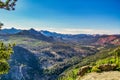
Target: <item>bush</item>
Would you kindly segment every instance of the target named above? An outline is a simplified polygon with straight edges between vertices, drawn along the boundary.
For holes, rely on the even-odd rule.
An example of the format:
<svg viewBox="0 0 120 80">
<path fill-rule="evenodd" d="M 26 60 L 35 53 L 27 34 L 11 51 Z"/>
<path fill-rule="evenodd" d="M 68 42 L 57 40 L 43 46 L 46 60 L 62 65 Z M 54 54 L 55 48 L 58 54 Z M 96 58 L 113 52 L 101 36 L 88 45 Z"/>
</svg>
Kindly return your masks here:
<svg viewBox="0 0 120 80">
<path fill-rule="evenodd" d="M 101 72 L 100 68 L 99 70 L 97 66 L 93 66 L 95 67 L 92 67 L 91 72 Z"/>
</svg>

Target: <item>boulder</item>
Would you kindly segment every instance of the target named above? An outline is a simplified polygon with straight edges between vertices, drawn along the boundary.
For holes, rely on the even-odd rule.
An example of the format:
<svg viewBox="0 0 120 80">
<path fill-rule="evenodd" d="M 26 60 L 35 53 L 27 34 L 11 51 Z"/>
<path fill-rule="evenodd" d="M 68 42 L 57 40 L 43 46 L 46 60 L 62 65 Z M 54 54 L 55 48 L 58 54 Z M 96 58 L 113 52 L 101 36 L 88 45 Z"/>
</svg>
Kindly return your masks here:
<svg viewBox="0 0 120 80">
<path fill-rule="evenodd" d="M 102 71 L 110 71 L 114 70 L 117 66 L 116 64 L 104 64 L 102 65 L 101 65 L 97 68 L 100 69 Z"/>
<path fill-rule="evenodd" d="M 85 66 L 81 67 L 81 68 L 78 73 L 79 76 L 83 76 L 84 74 L 88 72 L 88 70 L 89 70 L 93 67 L 91 66 Z"/>
</svg>

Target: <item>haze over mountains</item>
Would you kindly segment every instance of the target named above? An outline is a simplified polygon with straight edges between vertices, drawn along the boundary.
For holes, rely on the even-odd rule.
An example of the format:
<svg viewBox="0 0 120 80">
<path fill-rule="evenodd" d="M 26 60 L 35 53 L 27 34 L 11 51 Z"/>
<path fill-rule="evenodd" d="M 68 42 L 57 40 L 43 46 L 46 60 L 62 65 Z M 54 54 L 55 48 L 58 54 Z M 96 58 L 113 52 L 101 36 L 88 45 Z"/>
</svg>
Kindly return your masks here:
<svg viewBox="0 0 120 80">
<path fill-rule="evenodd" d="M 47 30 L 36 30 L 36 31 L 40 32 L 45 35 L 48 36 L 57 36 L 70 35 L 86 35 L 84 34 L 74 34 L 70 33 L 72 34 L 67 34 L 57 33 L 56 31 L 52 32 Z M 0 31 L 1 34 L 13 34 L 18 33 L 23 30 L 25 29 L 17 29 L 13 27 L 11 28 L 5 28 Z M 88 35 L 108 35 L 106 34 L 85 34 Z M 30 28 L 32 29 L 28 29 L 31 30 L 35 30 L 34 28 Z M 118 34 L 113 34 L 114 35 L 120 35 Z M 110 35 L 110 34 L 109 33 L 109 35 Z M 112 35 L 112 34 L 111 34 L 111 35 Z"/>
<path fill-rule="evenodd" d="M 105 49 L 116 47 L 120 45 L 120 35 L 98 35 L 82 34 L 78 34 L 74 35 L 70 34 L 63 34 L 52 32 L 46 31 L 40 30 L 42 31 L 37 31 L 32 28 L 33 29 L 27 30 L 23 30 L 12 28 L 10 29 L 4 29 L 0 31 L 0 40 L 4 41 L 6 43 L 16 43 L 16 45 L 14 48 L 14 53 L 11 57 L 11 60 L 9 61 L 11 68 L 9 73 L 1 77 L 1 80 L 56 80 L 62 72 L 66 71 L 65 70 L 73 65 L 78 64 L 82 59 L 83 58 L 88 56 L 93 55 L 102 50 Z"/>
<path fill-rule="evenodd" d="M 104 35 L 94 34 L 73 34 L 75 35 L 71 34 L 64 34 L 53 32 L 52 32 L 45 30 L 36 31 L 36 30 L 32 28 L 28 30 L 23 30 L 12 28 L 10 29 L 3 29 L 0 31 L 0 35 L 26 35 L 30 37 L 30 36 L 35 38 L 40 39 L 44 41 L 44 40 L 47 41 L 52 41 L 56 40 L 63 41 L 71 41 L 83 43 L 82 41 L 83 41 L 89 44 L 94 44 L 98 45 L 96 44 L 100 45 L 99 44 L 101 45 L 109 43 L 112 44 L 120 44 L 119 41 L 120 35 L 118 34 L 113 34 L 109 35 L 105 34 Z"/>
</svg>

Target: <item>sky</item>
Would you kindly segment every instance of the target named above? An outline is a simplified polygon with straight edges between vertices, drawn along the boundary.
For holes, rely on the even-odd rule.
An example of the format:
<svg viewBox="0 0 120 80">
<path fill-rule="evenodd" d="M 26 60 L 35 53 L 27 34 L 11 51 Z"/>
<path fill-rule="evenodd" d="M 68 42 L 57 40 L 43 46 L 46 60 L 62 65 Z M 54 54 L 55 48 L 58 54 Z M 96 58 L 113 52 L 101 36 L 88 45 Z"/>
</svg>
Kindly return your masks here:
<svg viewBox="0 0 120 80">
<path fill-rule="evenodd" d="M 120 34 L 120 0 L 18 0 L 15 11 L 12 11 L 0 10 L 0 21 L 5 24 L 4 28 L 9 28 L 14 27 L 18 29 L 28 29 L 33 28 L 37 30 L 48 30 L 54 32 L 62 33 L 67 34 Z"/>
</svg>

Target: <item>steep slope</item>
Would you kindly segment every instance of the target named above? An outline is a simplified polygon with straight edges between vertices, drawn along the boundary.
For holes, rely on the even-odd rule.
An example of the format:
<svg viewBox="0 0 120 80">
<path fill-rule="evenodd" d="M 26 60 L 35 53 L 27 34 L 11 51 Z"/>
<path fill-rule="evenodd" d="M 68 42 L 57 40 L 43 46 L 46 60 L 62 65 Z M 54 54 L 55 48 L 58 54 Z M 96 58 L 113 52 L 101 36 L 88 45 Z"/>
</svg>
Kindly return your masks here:
<svg viewBox="0 0 120 80">
<path fill-rule="evenodd" d="M 88 64 L 102 58 L 109 56 L 108 54 L 100 54 L 109 52 L 110 48 L 112 48 L 116 47 L 119 42 L 119 36 L 115 35 L 112 35 L 116 37 L 115 38 L 113 37 L 112 39 L 110 35 L 85 35 L 81 34 L 77 35 L 65 35 L 64 37 L 69 36 L 65 39 L 66 38 L 61 39 L 58 35 L 58 37 L 51 36 L 53 37 L 43 35 L 42 33 L 37 31 L 33 29 L 29 29 L 31 30 L 23 30 L 18 33 L 4 36 L 5 35 L 0 35 L 0 40 L 2 40 L 6 43 L 16 43 L 17 48 L 16 46 L 14 49 L 15 53 L 14 53 L 10 62 L 12 68 L 10 69 L 10 73 L 2 77 L 2 80 L 14 80 L 14 78 L 17 80 L 25 79 L 30 80 L 52 80 L 56 80 L 59 75 L 61 79 L 61 76 L 63 80 L 69 80 L 69 77 L 68 77 L 70 74 L 71 80 L 73 80 L 78 76 L 76 75 L 81 65 L 82 66 Z M 105 43 L 100 43 L 103 42 L 99 39 L 103 39 L 102 38 L 106 40 L 108 39 L 110 44 L 115 40 L 117 43 L 112 45 L 107 44 Z M 73 68 L 70 67 L 74 65 L 74 68 L 72 67 Z M 92 57 L 87 57 L 87 56 L 91 56 Z M 64 77 L 62 76 L 63 74 L 64 76 Z M 67 71 L 68 69 L 68 73 Z M 66 77 L 67 75 L 67 79 Z"/>
<path fill-rule="evenodd" d="M 11 60 L 9 62 L 11 67 L 10 72 L 6 75 L 2 76 L 1 80 L 37 80 L 35 79 L 42 77 L 39 75 L 43 73 L 43 71 L 40 64 L 38 58 L 37 60 L 37 56 L 36 58 L 35 55 L 29 51 L 21 47 L 16 46 L 14 49 L 14 53 L 11 57 Z"/>
<path fill-rule="evenodd" d="M 91 65 L 95 64 L 97 61 L 105 59 L 110 57 L 114 54 L 111 54 L 112 51 L 115 51 L 113 50 L 117 48 L 107 48 L 109 49 L 104 49 L 95 54 L 96 55 L 89 56 L 83 59 L 77 64 L 67 69 L 60 75 L 59 74 L 58 80 L 75 80 L 79 77 L 78 73 L 80 69 L 82 66 Z M 80 78 L 79 80 L 81 80 Z"/>
<path fill-rule="evenodd" d="M 75 45 L 71 44 L 67 44 L 62 42 L 56 41 L 58 42 L 50 42 L 39 39 L 35 39 L 37 38 L 30 35 L 29 37 L 29 34 L 31 34 L 29 31 L 25 31 L 25 34 L 23 31 L 22 34 L 7 35 L 6 37 L 2 36 L 0 36 L 0 40 L 1 39 L 6 43 L 16 43 L 17 47 L 18 48 L 14 48 L 15 52 L 10 62 L 12 69 L 11 67 L 10 73 L 1 78 L 4 80 L 4 79 L 6 80 L 10 79 L 13 80 L 15 76 L 15 79 L 17 80 L 21 80 L 23 77 L 21 76 L 24 76 L 25 79 L 30 80 L 43 80 L 55 80 L 59 74 L 65 70 L 67 68 L 75 64 L 77 64 L 82 57 L 83 56 L 87 56 L 89 54 L 94 54 L 97 50 L 93 48 L 89 48 L 89 49 L 84 47 L 84 48 L 77 46 L 77 49 L 75 49 Z M 36 68 L 39 72 L 39 69 L 45 71 L 41 74 L 35 71 Z M 30 62 L 34 62 L 35 64 L 35 65 L 39 65 L 41 67 L 34 68 L 34 65 Z M 35 31 L 34 35 L 36 35 L 37 34 Z M 77 50 L 80 49 L 81 49 L 81 51 Z M 36 74 L 35 75 L 33 75 L 32 77 L 32 74 Z M 36 60 L 35 62 L 33 61 Z M 32 67 L 30 66 L 33 65 Z M 35 76 L 36 75 L 36 77 L 33 77 Z M 33 35 L 33 32 L 32 34 Z M 38 34 L 39 35 L 39 32 Z M 26 66 L 28 67 L 25 67 Z M 24 72 L 21 72 L 22 71 Z M 28 73 L 25 73 L 26 72 Z M 29 77 L 26 77 L 27 76 Z"/>
</svg>

